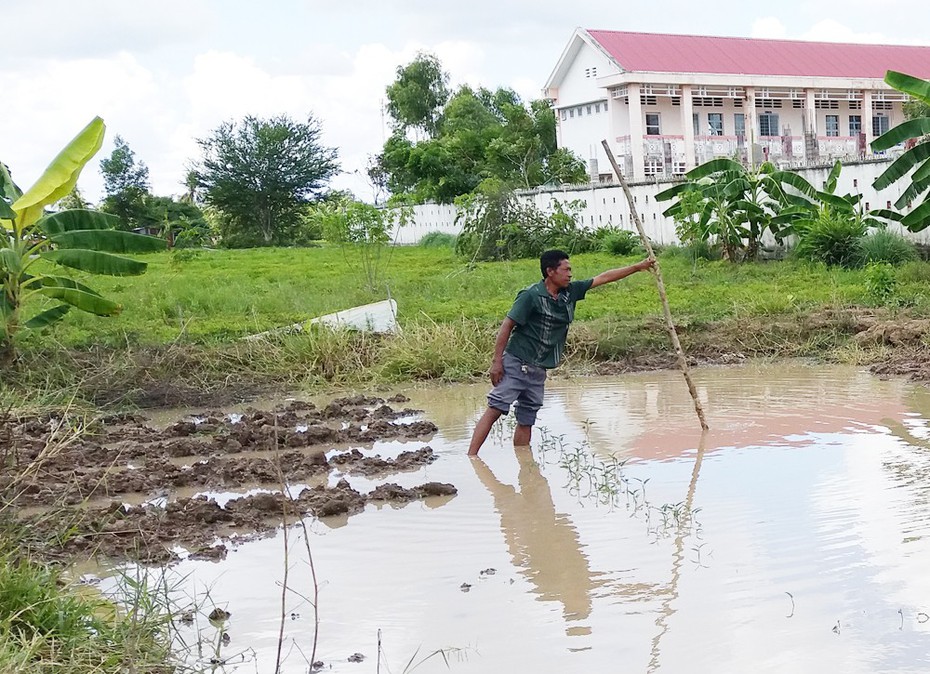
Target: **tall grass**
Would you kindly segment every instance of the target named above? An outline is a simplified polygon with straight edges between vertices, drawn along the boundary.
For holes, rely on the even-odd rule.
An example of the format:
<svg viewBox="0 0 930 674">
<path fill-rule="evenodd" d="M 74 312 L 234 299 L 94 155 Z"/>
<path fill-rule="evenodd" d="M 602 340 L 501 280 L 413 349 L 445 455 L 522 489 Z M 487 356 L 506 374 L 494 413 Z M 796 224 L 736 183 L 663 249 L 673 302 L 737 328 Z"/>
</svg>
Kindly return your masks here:
<svg viewBox="0 0 930 674">
<path fill-rule="evenodd" d="M 862 238 L 858 243 L 860 264 L 867 265 L 873 263 L 887 263 L 894 266 L 898 266 L 918 259 L 918 254 L 916 246 L 902 236 L 886 229 L 877 231 Z"/>
</svg>

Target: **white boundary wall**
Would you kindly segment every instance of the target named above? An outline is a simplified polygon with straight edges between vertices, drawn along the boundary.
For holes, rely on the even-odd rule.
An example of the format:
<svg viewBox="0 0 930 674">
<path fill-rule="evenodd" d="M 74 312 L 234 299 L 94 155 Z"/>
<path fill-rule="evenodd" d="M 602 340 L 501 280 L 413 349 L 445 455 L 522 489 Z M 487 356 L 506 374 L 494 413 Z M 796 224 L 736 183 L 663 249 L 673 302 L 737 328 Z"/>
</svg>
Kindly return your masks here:
<svg viewBox="0 0 930 674">
<path fill-rule="evenodd" d="M 533 202 L 539 208 L 550 211 L 553 199 L 563 202 L 579 200 L 585 204 L 579 211 L 580 223 L 587 227 L 614 226 L 622 229 L 635 230 L 622 188 L 616 184 L 591 184 L 552 190 L 538 190 L 520 193 L 520 197 Z M 907 186 L 907 181 L 901 181 L 879 192 L 872 188 L 873 180 L 889 166 L 890 160 L 878 160 L 843 165 L 835 193 L 842 195 L 849 193 L 864 195 L 862 200 L 870 209 L 891 207 Z M 660 244 L 678 243 L 673 220 L 662 215 L 671 202 L 655 202 L 655 195 L 675 183 L 668 181 L 631 184 L 630 188 L 646 232 L 651 239 Z M 426 234 L 433 231 L 458 234 L 462 228 L 455 223 L 457 211 L 454 205 L 436 204 L 414 206 L 414 220 L 397 233 L 397 242 L 403 244 L 415 244 Z M 821 189 L 831 170 L 832 164 L 820 167 L 794 169 L 817 188 Z M 916 242 L 930 244 L 930 229 L 913 235 L 893 226 Z"/>
</svg>

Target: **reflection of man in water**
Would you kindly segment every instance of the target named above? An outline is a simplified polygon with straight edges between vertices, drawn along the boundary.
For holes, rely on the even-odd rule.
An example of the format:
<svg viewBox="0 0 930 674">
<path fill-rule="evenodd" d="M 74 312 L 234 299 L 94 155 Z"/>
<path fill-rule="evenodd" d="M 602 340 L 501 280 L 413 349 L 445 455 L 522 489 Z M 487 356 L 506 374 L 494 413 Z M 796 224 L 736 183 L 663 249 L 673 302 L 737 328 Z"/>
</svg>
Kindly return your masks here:
<svg viewBox="0 0 930 674">
<path fill-rule="evenodd" d="M 566 633 L 570 636 L 590 633 L 590 626 L 571 623 L 587 619 L 591 611 L 591 593 L 594 587 L 603 583 L 593 581 L 586 557 L 582 553 L 577 533 L 566 515 L 556 513 L 547 481 L 541 474 L 530 450 L 526 449 L 516 451 L 519 467 L 519 493 L 513 486 L 500 483 L 485 463 L 478 459 L 471 462 L 478 477 L 491 494 L 501 519 L 501 527 L 515 566 L 521 569 L 543 601 L 560 601 L 563 606 L 563 615 L 567 624 Z"/>
</svg>

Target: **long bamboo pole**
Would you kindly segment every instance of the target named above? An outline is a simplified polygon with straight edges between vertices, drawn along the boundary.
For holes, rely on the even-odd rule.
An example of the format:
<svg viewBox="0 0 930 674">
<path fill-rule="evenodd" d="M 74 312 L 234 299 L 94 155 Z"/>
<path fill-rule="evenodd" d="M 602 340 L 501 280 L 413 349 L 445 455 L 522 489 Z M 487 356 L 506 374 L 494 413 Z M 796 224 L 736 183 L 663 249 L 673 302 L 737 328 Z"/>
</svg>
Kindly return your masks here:
<svg viewBox="0 0 930 674">
<path fill-rule="evenodd" d="M 660 268 L 650 241 L 645 232 L 628 185 L 619 167 L 606 139 L 601 141 L 604 149 L 627 199 L 632 217 L 642 242 L 650 258 L 656 261 L 652 269 L 656 281 L 670 338 L 676 353 L 679 366 L 682 372 L 692 398 L 696 412 L 703 430 L 708 430 L 703 409 L 697 394 L 696 388 L 690 375 L 690 370 L 673 321 Z"/>
</svg>

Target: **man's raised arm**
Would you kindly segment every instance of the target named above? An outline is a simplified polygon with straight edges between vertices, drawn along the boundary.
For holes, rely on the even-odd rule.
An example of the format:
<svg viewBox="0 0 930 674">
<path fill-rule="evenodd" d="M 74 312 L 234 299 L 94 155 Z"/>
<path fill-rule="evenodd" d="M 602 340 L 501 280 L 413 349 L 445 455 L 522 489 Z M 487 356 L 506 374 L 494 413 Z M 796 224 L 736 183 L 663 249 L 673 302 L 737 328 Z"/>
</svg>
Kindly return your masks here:
<svg viewBox="0 0 930 674">
<path fill-rule="evenodd" d="M 655 258 L 648 258 L 638 263 L 630 266 L 608 270 L 601 273 L 594 277 L 591 288 L 620 280 L 637 272 L 652 268 L 655 264 Z"/>
</svg>

